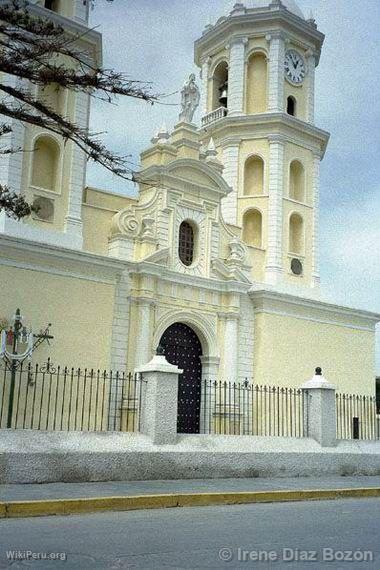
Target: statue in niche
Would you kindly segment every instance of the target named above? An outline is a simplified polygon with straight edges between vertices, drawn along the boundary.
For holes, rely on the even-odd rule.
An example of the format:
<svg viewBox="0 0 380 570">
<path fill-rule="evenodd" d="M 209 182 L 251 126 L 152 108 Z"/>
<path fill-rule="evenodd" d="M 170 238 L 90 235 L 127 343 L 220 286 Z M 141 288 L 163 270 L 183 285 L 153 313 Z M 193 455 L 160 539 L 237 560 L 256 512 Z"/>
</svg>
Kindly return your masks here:
<svg viewBox="0 0 380 570">
<path fill-rule="evenodd" d="M 182 109 L 178 119 L 182 122 L 191 123 L 193 119 L 194 114 L 196 110 L 199 105 L 200 99 L 200 92 L 198 87 L 195 82 L 195 74 L 190 74 L 188 81 L 184 85 L 181 92 L 182 99 L 181 104 Z"/>
</svg>

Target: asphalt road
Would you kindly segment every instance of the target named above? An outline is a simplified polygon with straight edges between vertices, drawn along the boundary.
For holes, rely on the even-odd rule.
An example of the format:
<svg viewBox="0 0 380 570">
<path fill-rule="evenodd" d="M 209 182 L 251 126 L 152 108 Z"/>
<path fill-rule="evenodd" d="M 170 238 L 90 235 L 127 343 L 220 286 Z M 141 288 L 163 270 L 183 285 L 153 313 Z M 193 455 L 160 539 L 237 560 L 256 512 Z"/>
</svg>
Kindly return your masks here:
<svg viewBox="0 0 380 570">
<path fill-rule="evenodd" d="M 133 568 L 150 569 L 172 568 L 179 569 L 216 568 L 276 568 L 297 569 L 332 568 L 363 569 L 380 568 L 380 499 L 351 499 L 332 501 L 266 504 L 143 511 L 76 516 L 0 520 L 0 568 L 103 569 L 115 569 Z M 16 551 L 16 556 L 22 556 L 28 551 L 39 553 L 56 553 L 58 559 L 48 561 L 36 560 L 7 562 L 7 551 Z M 353 559 L 344 561 L 343 557 Z"/>
</svg>

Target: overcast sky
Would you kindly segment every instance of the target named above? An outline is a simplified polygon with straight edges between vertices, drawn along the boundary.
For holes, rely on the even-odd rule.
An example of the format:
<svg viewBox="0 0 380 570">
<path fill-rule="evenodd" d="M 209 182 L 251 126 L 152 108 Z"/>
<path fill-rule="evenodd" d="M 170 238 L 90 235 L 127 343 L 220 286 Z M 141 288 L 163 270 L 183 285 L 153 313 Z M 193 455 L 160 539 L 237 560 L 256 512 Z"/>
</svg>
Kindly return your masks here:
<svg viewBox="0 0 380 570">
<path fill-rule="evenodd" d="M 380 127 L 380 53 L 379 42 L 380 2 L 376 0 L 299 0 L 298 4 L 307 16 L 312 8 L 319 29 L 327 35 L 316 77 L 316 125 L 331 132 L 331 140 L 321 167 L 321 271 L 324 288 L 338 303 L 380 312 Z M 112 3 L 98 0 L 90 21 L 104 36 L 104 65 L 126 72 L 134 79 L 151 81 L 155 92 L 169 94 L 179 90 L 190 72 L 197 71 L 193 63 L 193 43 L 200 35 L 206 23 L 214 22 L 234 4 L 233 0 L 116 0 Z M 104 131 L 104 140 L 111 149 L 131 156 L 131 161 L 138 166 L 140 151 L 148 146 L 150 139 L 164 121 L 170 129 L 177 121 L 179 110 L 179 94 L 164 100 L 171 105 L 150 105 L 129 99 L 119 100 L 117 107 L 98 103 L 92 107 L 91 124 L 94 131 Z M 113 191 L 132 193 L 136 190 L 98 167 L 89 166 L 88 184 Z M 380 375 L 380 333 L 379 329 L 377 370 Z"/>
</svg>

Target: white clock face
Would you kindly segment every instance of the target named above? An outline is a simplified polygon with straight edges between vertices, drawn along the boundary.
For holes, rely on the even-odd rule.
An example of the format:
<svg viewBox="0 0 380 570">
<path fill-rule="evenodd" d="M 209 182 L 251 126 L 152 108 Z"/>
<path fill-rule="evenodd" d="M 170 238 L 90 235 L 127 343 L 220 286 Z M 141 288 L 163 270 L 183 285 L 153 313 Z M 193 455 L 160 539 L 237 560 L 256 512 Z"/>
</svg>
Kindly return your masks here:
<svg viewBox="0 0 380 570">
<path fill-rule="evenodd" d="M 303 83 L 306 73 L 306 66 L 305 62 L 303 58 L 297 51 L 293 50 L 287 50 L 285 57 L 285 75 L 287 80 L 291 83 L 295 85 L 300 85 Z"/>
</svg>

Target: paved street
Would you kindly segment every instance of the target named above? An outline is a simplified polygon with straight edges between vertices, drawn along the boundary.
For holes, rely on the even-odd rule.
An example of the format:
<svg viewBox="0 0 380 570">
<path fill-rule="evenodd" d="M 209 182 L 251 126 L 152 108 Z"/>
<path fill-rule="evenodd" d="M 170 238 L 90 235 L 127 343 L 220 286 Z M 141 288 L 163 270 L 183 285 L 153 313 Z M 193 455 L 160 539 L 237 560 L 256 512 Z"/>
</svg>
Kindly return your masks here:
<svg viewBox="0 0 380 570">
<path fill-rule="evenodd" d="M 380 499 L 351 499 L 349 500 L 294 503 L 261 504 L 237 506 L 158 510 L 62 517 L 54 517 L 0 520 L 0 568 L 32 568 L 73 569 L 171 568 L 182 569 L 211 568 L 274 568 L 283 567 L 288 569 L 339 568 L 378 568 L 380 557 Z M 29 550 L 35 553 L 66 553 L 67 560 L 15 562 L 7 562 L 6 554 L 8 550 L 24 552 Z M 354 562 L 343 562 L 339 551 L 335 562 L 323 561 L 323 548 L 341 551 L 353 551 Z M 324 556 L 330 560 L 334 553 L 327 549 Z M 260 556 L 268 561 L 260 563 L 252 560 Z M 307 556 L 309 561 L 295 561 Z"/>
</svg>

